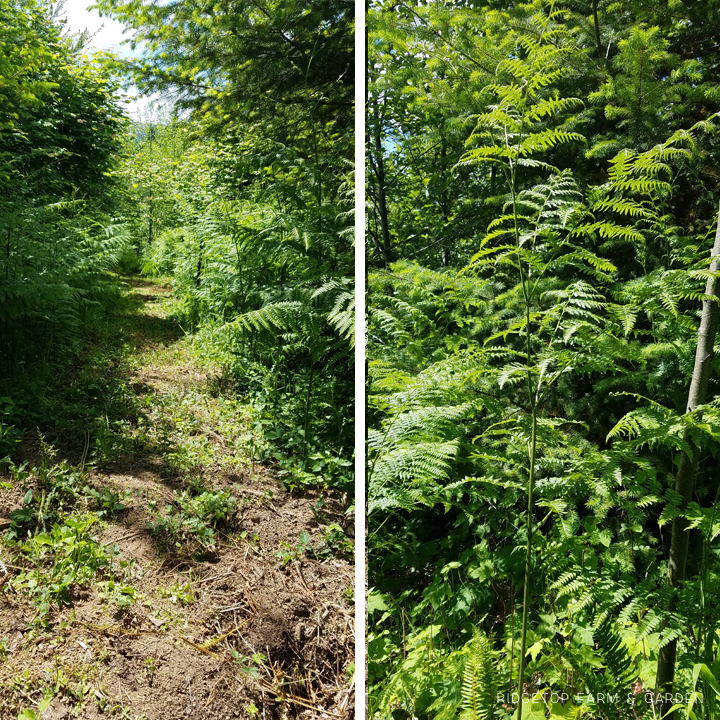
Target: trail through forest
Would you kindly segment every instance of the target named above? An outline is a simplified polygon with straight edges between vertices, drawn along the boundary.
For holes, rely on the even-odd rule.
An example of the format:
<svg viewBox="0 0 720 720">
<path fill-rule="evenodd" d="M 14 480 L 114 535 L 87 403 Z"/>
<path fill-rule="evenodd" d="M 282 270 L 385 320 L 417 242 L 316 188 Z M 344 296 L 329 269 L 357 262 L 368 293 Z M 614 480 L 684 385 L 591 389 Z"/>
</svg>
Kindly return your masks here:
<svg viewBox="0 0 720 720">
<path fill-rule="evenodd" d="M 82 355 L 65 389 L 69 398 L 90 396 L 103 411 L 104 431 L 87 432 L 83 444 L 59 422 L 57 433 L 26 433 L 9 474 L 0 477 L 0 527 L 11 529 L 0 547 L 8 572 L 0 602 L 0 703 L 6 718 L 26 710 L 36 711 L 52 698 L 42 719 L 115 717 L 154 720 L 250 717 L 339 718 L 352 716 L 353 623 L 351 543 L 339 529 L 344 520 L 342 498 L 330 491 L 286 492 L 269 466 L 256 462 L 256 419 L 216 366 L 198 360 L 181 328 L 162 310 L 170 288 L 143 280 L 130 280 L 101 347 Z"/>
</svg>

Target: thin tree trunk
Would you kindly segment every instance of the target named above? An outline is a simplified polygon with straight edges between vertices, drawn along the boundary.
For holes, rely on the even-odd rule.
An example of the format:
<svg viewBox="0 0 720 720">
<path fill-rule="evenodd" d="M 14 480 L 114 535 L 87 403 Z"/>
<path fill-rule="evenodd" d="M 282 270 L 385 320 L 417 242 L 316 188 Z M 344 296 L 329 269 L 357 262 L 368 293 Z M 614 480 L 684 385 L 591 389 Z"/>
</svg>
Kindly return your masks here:
<svg viewBox="0 0 720 720">
<path fill-rule="evenodd" d="M 691 412 L 705 403 L 713 358 L 713 349 L 720 313 L 718 302 L 718 282 L 714 277 L 707 280 L 705 295 L 716 299 L 704 299 L 693 373 L 689 392 L 686 412 Z M 686 518 L 676 517 L 672 521 L 671 542 L 668 566 L 668 587 L 677 588 L 684 582 L 690 532 Z M 659 654 L 655 690 L 658 695 L 656 705 L 659 717 L 666 713 L 673 703 L 658 696 L 672 694 L 674 678 L 677 644 L 675 640 L 662 647 Z M 682 452 L 677 473 L 675 491 L 681 498 L 681 509 L 685 508 L 692 496 L 696 479 L 699 451 L 686 431 L 684 438 L 692 452 L 692 458 Z M 711 254 L 712 260 L 710 271 L 717 272 L 720 268 L 720 212 L 715 240 Z M 668 607 L 668 612 L 673 612 L 676 606 L 676 597 L 672 598 Z"/>
<path fill-rule="evenodd" d="M 603 45 L 601 39 L 599 24 L 598 9 L 598 4 L 599 0 L 593 0 L 592 4 L 592 8 L 594 24 L 596 43 L 599 58 L 603 58 Z"/>
</svg>

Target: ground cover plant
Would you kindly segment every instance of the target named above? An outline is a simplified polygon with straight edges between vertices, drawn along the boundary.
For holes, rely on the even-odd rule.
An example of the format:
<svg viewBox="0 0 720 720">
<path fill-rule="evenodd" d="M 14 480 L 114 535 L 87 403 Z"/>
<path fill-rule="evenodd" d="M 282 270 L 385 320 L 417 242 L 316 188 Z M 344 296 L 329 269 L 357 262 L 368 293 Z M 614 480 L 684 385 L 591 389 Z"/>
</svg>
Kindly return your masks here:
<svg viewBox="0 0 720 720">
<path fill-rule="evenodd" d="M 713 171 L 717 149 L 717 79 L 708 40 L 685 4 L 511 3 L 374 4 L 370 11 L 368 129 L 369 258 L 368 493 L 370 715 L 377 718 L 715 718 L 720 671 L 717 594 L 717 365 L 713 358 L 717 321 L 718 187 Z M 714 27 L 718 9 L 711 6 L 704 20 Z"/>
</svg>

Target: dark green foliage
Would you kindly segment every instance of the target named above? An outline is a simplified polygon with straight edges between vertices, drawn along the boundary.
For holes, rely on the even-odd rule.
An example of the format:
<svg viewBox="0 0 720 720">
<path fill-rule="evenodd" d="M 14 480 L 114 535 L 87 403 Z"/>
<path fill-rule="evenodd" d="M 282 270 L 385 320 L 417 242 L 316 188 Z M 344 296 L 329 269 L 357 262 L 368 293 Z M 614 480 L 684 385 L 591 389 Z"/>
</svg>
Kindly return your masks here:
<svg viewBox="0 0 720 720">
<path fill-rule="evenodd" d="M 462 690 L 468 671 L 464 659 L 482 630 L 497 656 L 495 717 L 519 717 L 517 690 L 527 693 L 521 716 L 617 718 L 653 716 L 643 693 L 653 690 L 659 649 L 678 640 L 677 693 L 694 687 L 692 668 L 703 652 L 714 663 L 720 651 L 716 629 L 717 562 L 711 551 L 718 487 L 712 471 L 717 454 L 718 418 L 715 399 L 693 414 L 685 409 L 717 211 L 716 184 L 707 170 L 716 163 L 715 79 L 695 84 L 692 61 L 678 44 L 685 22 L 665 26 L 638 4 L 558 3 L 407 6 L 377 3 L 371 11 L 370 190 L 369 365 L 369 454 L 370 708 L 372 717 L 456 718 L 463 713 Z M 671 521 L 679 516 L 692 527 L 687 577 L 672 608 L 665 575 Z M 693 500 L 684 508 L 671 488 L 680 454 L 688 450 L 688 436 L 698 451 L 699 475 Z M 392 254 L 384 253 L 382 188 Z M 691 11 L 671 3 L 674 19 Z M 709 398 L 718 394 L 717 374 L 710 381 Z"/>
<path fill-rule="evenodd" d="M 136 30 L 133 41 L 146 43 L 146 58 L 128 63 L 144 90 L 178 89 L 181 105 L 213 114 L 219 126 L 240 117 L 268 136 L 295 146 L 306 143 L 310 151 L 313 122 L 319 119 L 341 133 L 349 129 L 352 119 L 353 87 L 353 5 L 343 0 L 316 0 L 299 5 L 285 0 L 250 4 L 239 2 L 211 5 L 191 1 L 180 5 L 145 4 L 133 1 L 101 0 L 97 7 Z"/>
<path fill-rule="evenodd" d="M 16 407 L 6 415 L 13 422 L 23 418 L 22 401 L 29 405 L 54 373 L 65 371 L 80 350 L 89 329 L 119 295 L 118 283 L 112 272 L 128 239 L 121 226 L 111 223 L 113 171 L 124 119 L 112 96 L 118 84 L 102 67 L 98 58 L 86 59 L 69 40 L 62 38 L 46 7 L 26 2 L 16 5 L 3 3 L 0 12 L 13 17 L 1 25 L 0 73 L 13 79 L 2 95 L 0 166 L 0 394 L 9 396 Z M 19 55 L 10 48 L 25 46 Z M 11 69 L 18 60 L 22 69 Z"/>
</svg>

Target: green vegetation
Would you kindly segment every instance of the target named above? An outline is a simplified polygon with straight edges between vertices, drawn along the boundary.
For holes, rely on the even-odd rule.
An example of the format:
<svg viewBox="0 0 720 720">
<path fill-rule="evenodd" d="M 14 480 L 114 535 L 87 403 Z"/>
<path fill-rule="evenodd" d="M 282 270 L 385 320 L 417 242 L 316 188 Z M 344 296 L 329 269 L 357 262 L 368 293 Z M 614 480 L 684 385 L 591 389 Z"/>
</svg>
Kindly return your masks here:
<svg viewBox="0 0 720 720">
<path fill-rule="evenodd" d="M 185 3 L 176 7 L 101 1 L 98 9 L 126 24 L 143 54 L 125 59 L 87 50 L 88 37 L 65 32 L 57 5 L 45 0 L 0 0 L 0 474 L 1 613 L 8 640 L 0 639 L 0 701 L 4 716 L 35 718 L 66 710 L 75 718 L 95 711 L 126 717 L 156 717 L 155 700 L 170 714 L 187 714 L 164 654 L 147 663 L 135 689 L 155 682 L 155 699 L 104 692 L 102 663 L 116 655 L 108 627 L 118 627 L 117 636 L 156 635 L 181 653 L 216 658 L 244 651 L 240 628 L 267 618 L 266 588 L 233 584 L 247 555 L 271 582 L 281 541 L 307 527 L 318 557 L 338 556 L 341 601 L 351 544 L 338 524 L 353 501 L 353 149 L 353 7 L 343 2 L 257 2 L 252 6 Z M 285 633 L 261 629 L 254 654 L 221 663 L 223 677 L 181 688 L 197 711 L 230 716 L 248 704 L 262 656 L 262 716 L 310 701 L 330 707 L 347 663 L 342 658 L 352 643 L 349 624 L 324 624 L 330 640 L 311 657 Z M 142 119 L 130 120 L 121 108 L 118 90 L 131 85 L 163 97 Z M 213 622 L 190 637 L 183 611 L 193 603 Z M 33 647 L 40 637 L 55 653 L 55 676 Z M 308 507 L 320 494 L 330 502 L 329 514 L 314 522 Z M 71 632 L 84 653 L 60 652 Z M 116 674 L 121 683 L 138 681 L 129 668 Z M 216 582 L 206 563 L 226 563 Z M 311 605 L 324 594 L 304 588 Z M 96 614 L 111 616 L 113 625 L 98 625 Z M 51 691 L 57 705 L 48 710 L 44 699 Z M 283 504 L 292 502 L 297 511 L 281 515 Z"/>
<path fill-rule="evenodd" d="M 368 490 L 370 715 L 376 718 L 566 718 L 715 717 L 720 671 L 718 529 L 718 368 L 712 354 L 717 324 L 717 196 L 718 60 L 712 37 L 720 21 L 720 6 L 710 2 L 700 10 L 672 1 L 653 6 L 641 3 L 373 3 L 370 12 L 368 130 L 369 258 L 369 381 Z"/>
<path fill-rule="evenodd" d="M 351 488 L 352 407 L 353 249 L 352 16 L 348 7 L 324 2 L 309 10 L 288 4 L 250 10 L 182 6 L 188 17 L 132 3 L 101 2 L 99 7 L 136 30 L 135 39 L 148 41 L 142 60 L 82 53 L 83 37 L 64 37 L 49 5 L 25 1 L 1 5 L 0 74 L 9 78 L 0 100 L 0 455 L 11 455 L 22 434 L 33 427 L 83 446 L 82 426 L 88 430 L 91 461 L 104 462 L 112 455 L 113 412 L 126 416 L 130 399 L 121 397 L 113 380 L 97 387 L 91 371 L 114 360 L 93 350 L 105 346 L 127 357 L 126 347 L 107 336 L 109 316 L 121 301 L 121 276 L 140 273 L 170 283 L 173 291 L 163 332 L 191 334 L 197 354 L 222 366 L 222 396 L 250 398 L 258 418 L 249 441 L 259 461 L 277 461 L 290 489 L 327 485 L 347 491 Z M 122 78 L 145 89 L 174 93 L 174 108 L 152 112 L 142 121 L 128 122 L 114 99 Z M 63 390 L 73 383 L 72 400 Z M 19 43 L 24 54 L 9 52 Z M 229 53 L 229 37 L 238 39 Z"/>
<path fill-rule="evenodd" d="M 214 529 L 220 523 L 227 527 L 230 523 L 236 503 L 236 498 L 232 494 L 221 491 L 217 492 L 205 492 L 195 497 L 183 492 L 176 500 L 177 505 L 168 505 L 164 515 L 159 515 L 155 521 L 148 523 L 149 530 L 165 547 L 198 551 L 202 549 L 209 549 L 216 542 Z"/>
<path fill-rule="evenodd" d="M 7 452 L 18 436 L 12 428 L 17 418 L 32 413 L 35 398 L 57 370 L 68 367 L 80 351 L 88 329 L 119 296 L 119 286 L 112 272 L 128 239 L 122 227 L 113 219 L 113 196 L 118 182 L 114 157 L 119 149 L 118 137 L 125 131 L 126 121 L 112 97 L 119 84 L 98 55 L 89 60 L 82 56 L 72 39 L 63 38 L 43 3 L 0 3 L 0 75 L 4 77 L 0 101 L 0 347 L 0 453 Z"/>
</svg>

